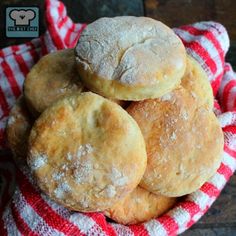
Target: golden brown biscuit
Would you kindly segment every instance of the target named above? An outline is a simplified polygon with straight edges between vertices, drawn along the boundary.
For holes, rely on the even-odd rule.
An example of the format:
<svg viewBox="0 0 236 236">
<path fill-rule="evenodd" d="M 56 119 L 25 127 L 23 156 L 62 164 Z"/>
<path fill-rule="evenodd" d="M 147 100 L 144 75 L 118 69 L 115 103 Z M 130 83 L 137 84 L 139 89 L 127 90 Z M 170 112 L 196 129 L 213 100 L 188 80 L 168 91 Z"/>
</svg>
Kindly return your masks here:
<svg viewBox="0 0 236 236">
<path fill-rule="evenodd" d="M 27 104 L 34 115 L 37 116 L 42 112 L 49 106 L 58 99 L 71 94 L 75 92 L 82 92 L 83 86 L 78 77 L 75 67 L 75 58 L 73 49 L 65 49 L 47 55 L 40 59 L 38 63 L 33 67 L 27 76 L 24 85 L 24 93 L 26 100 Z"/>
<path fill-rule="evenodd" d="M 140 181 L 146 168 L 146 153 L 144 139 L 138 126 L 131 116 L 123 109 L 118 105 L 98 95 L 88 92 L 89 93 L 75 94 L 65 98 L 55 103 L 43 112 L 32 128 L 29 140 L 29 148 L 28 163 L 36 178 L 41 189 L 53 199 L 69 209 L 87 212 L 104 210 L 113 205 L 124 197 L 134 189 Z"/>
<path fill-rule="evenodd" d="M 211 110 L 208 105 L 200 106 L 190 92 L 181 87 L 166 95 L 160 99 L 147 100 L 140 102 L 132 103 L 127 110 L 132 117 L 136 120 L 143 134 L 146 144 L 148 159 L 147 167 L 143 178 L 139 185 L 154 193 L 172 197 L 180 196 L 191 193 L 197 189 L 215 173 L 220 164 L 223 147 L 223 134 L 218 121 L 214 114 Z"/>
<path fill-rule="evenodd" d="M 106 18 L 102 18 L 88 25 L 81 35 L 76 48 L 76 59 L 78 71 L 84 83 L 90 90 L 106 97 L 122 100 L 140 100 L 159 97 L 170 91 L 180 84 L 181 79 L 184 74 L 186 63 L 186 54 L 185 49 L 181 41 L 178 37 L 172 30 L 160 22 L 147 17 L 121 16 L 123 17 Z"/>
<path fill-rule="evenodd" d="M 199 105 L 205 105 L 205 104 L 211 109 L 213 109 L 214 101 L 213 91 L 207 76 L 205 72 L 197 61 L 190 56 L 187 56 L 187 64 L 185 73 L 181 81 L 181 86 L 185 88 L 186 90 L 190 92 L 191 95 Z"/>
<path fill-rule="evenodd" d="M 27 145 L 28 139 L 33 122 L 33 121 L 27 109 L 27 107 L 24 100 L 22 96 L 21 96 L 13 107 L 9 115 L 9 119 L 8 119 L 6 131 L 8 144 L 13 154 L 15 160 L 18 164 L 25 163 L 26 163 L 27 147 Z"/>
<path fill-rule="evenodd" d="M 103 213 L 110 218 L 118 223 L 126 225 L 142 223 L 157 217 L 161 215 L 169 210 L 174 206 L 178 199 L 174 198 L 165 197 L 163 196 L 154 194 L 138 186 L 138 187 L 118 203 L 113 206 L 109 209 Z"/>
</svg>

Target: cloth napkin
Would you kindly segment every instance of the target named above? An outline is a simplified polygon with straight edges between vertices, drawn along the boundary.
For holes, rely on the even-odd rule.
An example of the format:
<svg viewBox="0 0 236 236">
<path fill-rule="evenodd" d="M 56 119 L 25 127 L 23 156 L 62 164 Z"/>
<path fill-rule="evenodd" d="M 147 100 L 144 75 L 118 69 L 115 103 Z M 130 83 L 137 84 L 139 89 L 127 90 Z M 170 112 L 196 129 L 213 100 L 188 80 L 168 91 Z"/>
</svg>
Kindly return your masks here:
<svg viewBox="0 0 236 236">
<path fill-rule="evenodd" d="M 236 168 L 236 75 L 229 64 L 225 62 L 225 55 L 229 47 L 229 40 L 227 32 L 221 24 L 209 21 L 182 26 L 173 30 L 182 40 L 188 53 L 199 62 L 207 74 L 215 96 L 215 111 L 224 132 L 225 142 L 221 165 L 213 177 L 203 185 L 200 189 L 189 195 L 168 212 L 160 217 L 139 225 L 125 226 L 110 222 L 100 213 L 83 213 L 70 211 L 52 201 L 38 189 L 37 185 L 31 177 L 27 167 L 16 168 L 9 153 L 4 151 L 0 159 L 0 181 L 1 185 L 0 196 L 0 235 L 40 235 L 44 236 L 65 235 L 117 235 L 121 236 L 142 235 L 176 235 L 186 230 L 198 220 L 209 208 L 218 196 Z M 48 53 L 61 49 L 74 47 L 82 31 L 87 25 L 74 22 L 68 17 L 64 4 L 57 0 L 45 0 L 45 6 L 47 29 L 46 33 L 40 37 L 21 45 L 8 47 L 0 50 L 0 144 L 2 150 L 7 150 L 5 139 L 5 127 L 9 112 L 18 97 L 22 92 L 22 85 L 26 75 L 39 58 Z M 15 192 L 10 200 L 13 188 Z"/>
</svg>

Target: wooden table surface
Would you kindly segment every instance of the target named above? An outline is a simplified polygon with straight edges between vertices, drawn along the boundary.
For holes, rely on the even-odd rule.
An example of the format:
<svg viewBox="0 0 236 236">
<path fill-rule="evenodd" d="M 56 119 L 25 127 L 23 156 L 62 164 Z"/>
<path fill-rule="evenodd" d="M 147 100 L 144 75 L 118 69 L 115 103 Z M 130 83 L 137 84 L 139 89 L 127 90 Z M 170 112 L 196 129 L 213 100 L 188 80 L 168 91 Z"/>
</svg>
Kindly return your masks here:
<svg viewBox="0 0 236 236">
<path fill-rule="evenodd" d="M 236 70 L 236 1 L 232 0 L 145 0 L 134 0 L 130 1 L 124 0 L 79 0 L 75 1 L 71 0 L 63 0 L 67 8 L 69 14 L 75 22 L 90 22 L 100 17 L 105 16 L 130 15 L 134 15 L 138 16 L 145 15 L 162 21 L 171 27 L 191 23 L 202 20 L 212 20 L 220 22 L 224 24 L 229 33 L 231 41 L 231 47 L 227 55 L 227 59 L 233 66 Z M 189 230 L 182 235 L 187 236 L 232 236 L 236 235 L 236 175 L 234 175 L 226 186 L 221 195 L 216 201 L 206 215 L 202 217 L 200 221 Z M 4 25 L 0 22 L 0 48 L 14 44 L 18 44 L 25 41 L 24 39 L 6 39 L 3 34 L 4 30 Z M 32 0 L 0 0 L 0 19 L 3 23 L 4 12 L 2 7 L 6 4 L 13 4 L 32 5 Z M 40 32 L 43 33 L 45 29 L 45 24 L 43 20 L 43 1 L 35 0 L 34 5 L 40 6 L 42 16 L 40 22 Z"/>
</svg>

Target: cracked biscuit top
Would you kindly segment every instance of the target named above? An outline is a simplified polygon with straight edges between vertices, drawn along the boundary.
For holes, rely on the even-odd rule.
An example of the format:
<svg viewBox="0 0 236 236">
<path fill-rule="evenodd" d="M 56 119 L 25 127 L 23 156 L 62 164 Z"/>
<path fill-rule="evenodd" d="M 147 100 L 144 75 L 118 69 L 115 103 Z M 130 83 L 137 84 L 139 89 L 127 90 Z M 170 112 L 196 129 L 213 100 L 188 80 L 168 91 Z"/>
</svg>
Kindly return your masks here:
<svg viewBox="0 0 236 236">
<path fill-rule="evenodd" d="M 146 17 L 122 16 L 124 17 L 102 18 L 89 25 L 83 32 L 76 47 L 76 56 L 77 68 L 82 80 L 91 90 L 104 96 L 116 99 L 129 100 L 140 100 L 148 98 L 156 98 L 161 96 L 170 91 L 180 84 L 180 80 L 184 73 L 186 65 L 186 54 L 185 49 L 180 39 L 176 36 L 172 30 L 160 22 Z"/>
</svg>

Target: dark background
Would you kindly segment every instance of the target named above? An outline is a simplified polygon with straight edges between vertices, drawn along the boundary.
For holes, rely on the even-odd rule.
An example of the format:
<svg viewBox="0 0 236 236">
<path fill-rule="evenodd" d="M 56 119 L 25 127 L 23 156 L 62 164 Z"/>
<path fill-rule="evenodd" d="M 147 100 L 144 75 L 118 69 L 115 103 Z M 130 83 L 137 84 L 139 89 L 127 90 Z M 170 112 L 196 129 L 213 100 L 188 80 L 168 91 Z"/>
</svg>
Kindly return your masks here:
<svg viewBox="0 0 236 236">
<path fill-rule="evenodd" d="M 91 22 L 102 16 L 135 15 L 138 16 L 145 15 L 159 20 L 171 27 L 175 27 L 184 24 L 191 23 L 202 20 L 211 20 L 220 22 L 225 26 L 229 33 L 231 41 L 230 51 L 227 55 L 227 60 L 236 68 L 236 0 L 127 0 L 63 0 L 67 8 L 68 13 L 75 22 Z M 202 219 L 183 235 L 188 236 L 236 236 L 236 175 L 234 175 L 220 196 L 208 212 Z M 17 44 L 27 41 L 29 39 L 6 39 L 4 35 L 5 28 L 4 21 L 4 7 L 9 4 L 20 6 L 31 6 L 32 4 L 40 7 L 40 35 L 45 31 L 44 12 L 44 0 L 0 0 L 0 48 L 10 45 Z"/>
<path fill-rule="evenodd" d="M 229 33 L 231 41 L 231 49 L 227 56 L 227 60 L 230 61 L 234 68 L 236 69 L 236 60 L 232 60 L 236 57 L 236 0 L 62 0 L 67 7 L 67 10 L 72 19 L 76 22 L 91 22 L 102 16 L 134 15 L 137 16 L 145 15 L 159 20 L 171 27 L 175 27 L 184 24 L 191 23 L 202 20 L 213 20 L 222 23 L 227 29 Z M 4 11 L 4 7 L 10 4 L 19 5 L 34 5 L 39 6 L 41 15 L 40 20 L 40 35 L 45 31 L 44 14 L 44 0 L 0 0 L 0 48 L 10 45 L 17 44 L 25 42 L 25 39 L 5 39 Z"/>
</svg>

